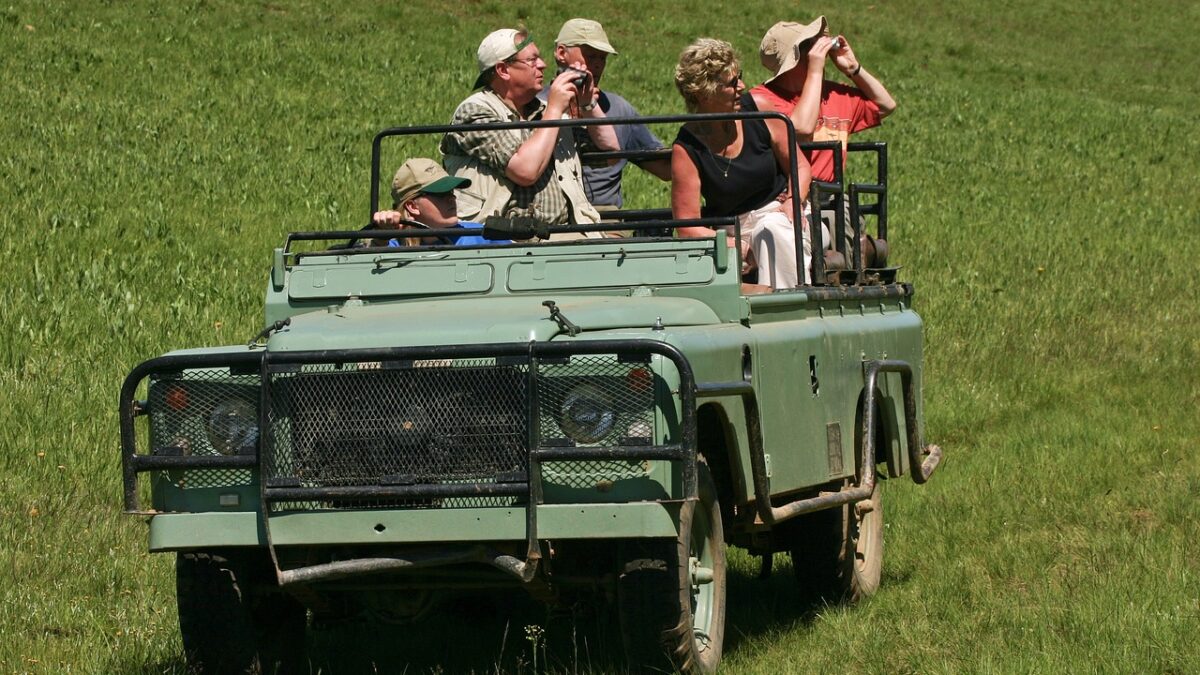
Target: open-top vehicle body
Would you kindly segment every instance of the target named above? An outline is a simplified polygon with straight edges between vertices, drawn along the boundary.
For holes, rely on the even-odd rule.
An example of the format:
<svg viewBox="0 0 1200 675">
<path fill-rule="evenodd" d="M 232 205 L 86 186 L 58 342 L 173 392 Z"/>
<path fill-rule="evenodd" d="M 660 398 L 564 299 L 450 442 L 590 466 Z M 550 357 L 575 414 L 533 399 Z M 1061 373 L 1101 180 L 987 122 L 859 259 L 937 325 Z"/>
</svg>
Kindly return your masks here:
<svg viewBox="0 0 1200 675">
<path fill-rule="evenodd" d="M 548 228 L 552 232 L 623 229 L 634 235 L 558 241 L 518 240 L 540 228 L 518 218 L 490 218 L 483 231 L 515 243 L 457 247 L 438 238 L 455 233 L 427 229 L 421 246 L 327 246 L 328 242 L 396 234 L 370 231 L 293 233 L 274 253 L 266 296 L 264 332 L 249 345 L 179 351 L 142 363 L 127 377 L 120 400 L 126 511 L 150 515 L 150 550 L 177 553 L 180 622 L 188 658 L 201 667 L 249 669 L 298 657 L 307 617 L 368 611 L 418 617 L 444 588 L 516 584 L 551 604 L 585 592 L 615 597 L 624 643 L 633 666 L 711 673 L 720 661 L 724 625 L 726 545 L 742 546 L 769 562 L 774 551 L 790 552 L 802 588 L 824 596 L 859 597 L 878 586 L 882 549 L 881 476 L 927 480 L 941 453 L 921 441 L 921 321 L 911 305 L 914 290 L 891 269 L 864 269 L 858 249 L 843 252 L 852 269 L 828 272 L 816 255 L 811 285 L 777 291 L 743 284 L 736 253 L 723 238 L 674 238 L 672 229 L 685 224 L 733 225 L 733 220 L 673 221 L 668 211 L 625 211 L 603 226 Z M 886 146 L 865 143 L 850 148 L 877 157 L 876 182 L 817 184 L 814 191 L 850 201 L 850 228 L 864 215 L 886 241 Z M 380 142 L 390 136 L 449 130 L 428 127 L 387 130 L 374 140 L 372 212 L 378 204 Z M 680 116 L 610 122 L 681 121 Z M 573 126 L 567 119 L 523 126 Z"/>
</svg>

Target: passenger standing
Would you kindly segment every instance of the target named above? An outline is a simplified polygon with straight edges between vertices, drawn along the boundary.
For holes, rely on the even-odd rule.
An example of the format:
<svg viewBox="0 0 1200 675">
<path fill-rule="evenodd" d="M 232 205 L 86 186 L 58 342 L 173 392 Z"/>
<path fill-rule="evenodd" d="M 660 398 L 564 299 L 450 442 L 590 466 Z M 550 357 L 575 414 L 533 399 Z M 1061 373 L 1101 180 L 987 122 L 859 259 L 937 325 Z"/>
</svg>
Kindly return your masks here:
<svg viewBox="0 0 1200 675">
<path fill-rule="evenodd" d="M 672 210 L 675 218 L 684 219 L 706 216 L 736 216 L 741 231 L 743 260 L 751 253 L 759 268 L 758 282 L 779 289 L 795 287 L 800 279 L 799 269 L 803 269 L 803 279 L 808 282 L 811 251 L 806 228 L 804 239 L 804 259 L 801 267 L 797 265 L 793 222 L 781 203 L 787 200 L 790 168 L 790 152 L 785 137 L 774 135 L 761 119 L 687 122 L 680 130 L 672 147 Z M 739 110 L 745 89 L 736 55 L 729 42 L 700 37 L 683 51 L 675 71 L 675 82 L 690 113 L 731 113 Z M 681 236 L 714 236 L 714 230 L 701 227 L 687 227 L 677 230 Z M 800 171 L 805 171 L 801 198 L 807 191 L 807 162 L 798 157 Z"/>
<path fill-rule="evenodd" d="M 571 63 L 584 62 L 591 74 L 594 88 L 599 92 L 597 104 L 606 117 L 636 117 L 640 114 L 629 102 L 617 93 L 599 88 L 609 55 L 617 54 L 600 23 L 589 19 L 573 18 L 564 23 L 556 39 L 555 58 L 559 71 L 565 70 Z M 600 211 L 623 208 L 622 173 L 628 162 L 623 159 L 614 163 L 599 166 L 583 165 L 584 181 L 589 201 Z M 661 150 L 664 144 L 644 124 L 613 125 L 620 150 L 644 151 Z M 634 161 L 637 166 L 664 181 L 670 181 L 670 161 L 666 159 Z M 593 144 L 581 130 L 576 130 L 576 143 L 585 152 Z M 545 100 L 546 92 L 538 95 Z"/>
<path fill-rule="evenodd" d="M 528 215 L 553 225 L 598 223 L 599 215 L 586 199 L 578 153 L 571 133 L 560 133 L 557 127 L 500 131 L 465 130 L 446 133 L 441 143 L 445 167 L 452 175 L 469 179 L 472 183 L 458 192 L 458 216 L 463 219 L 481 221 L 489 215 Z M 473 124 L 555 119 L 571 116 L 574 109 L 583 118 L 603 119 L 604 113 L 594 104 L 596 92 L 588 83 L 577 89 L 574 72 L 564 72 L 551 81 L 545 105 L 537 98 L 546 64 L 531 36 L 525 31 L 501 28 L 485 37 L 477 50 L 478 77 L 475 84 L 476 91 L 456 107 L 451 124 Z M 599 149 L 616 150 L 618 143 L 609 125 L 589 126 L 590 137 Z M 585 71 L 583 62 L 570 65 Z"/>
<path fill-rule="evenodd" d="M 788 114 L 801 141 L 840 141 L 843 147 L 843 165 L 850 135 L 876 126 L 896 109 L 896 102 L 881 82 L 861 65 L 844 35 L 837 36 L 838 47 L 829 36 L 825 16 L 820 16 L 811 23 L 777 22 L 764 36 L 760 44 L 760 62 L 773 76 L 749 91 L 757 110 L 773 110 Z M 832 182 L 835 176 L 832 151 L 805 152 L 810 161 L 813 180 Z M 831 56 L 835 65 L 856 86 L 851 86 L 824 79 L 824 66 L 827 56 Z M 834 214 L 831 201 L 822 205 L 822 219 L 828 232 L 833 230 Z M 850 251 L 850 230 L 847 211 L 847 231 L 846 252 Z"/>
</svg>

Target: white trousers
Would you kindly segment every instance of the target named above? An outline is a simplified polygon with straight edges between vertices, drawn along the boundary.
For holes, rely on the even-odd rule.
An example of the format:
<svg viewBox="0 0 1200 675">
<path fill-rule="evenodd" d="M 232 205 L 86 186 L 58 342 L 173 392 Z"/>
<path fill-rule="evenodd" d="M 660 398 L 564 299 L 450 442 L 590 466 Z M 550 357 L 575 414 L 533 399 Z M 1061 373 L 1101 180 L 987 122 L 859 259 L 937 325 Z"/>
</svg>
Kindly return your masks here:
<svg viewBox="0 0 1200 675">
<path fill-rule="evenodd" d="M 749 242 L 751 252 L 758 266 L 758 282 L 776 289 L 795 288 L 799 281 L 799 270 L 803 270 L 805 284 L 810 283 L 812 250 L 809 220 L 810 205 L 806 200 L 803 204 L 802 231 L 802 265 L 798 268 L 796 259 L 795 232 L 792 221 L 783 210 L 782 203 L 774 202 L 736 217 L 743 241 Z"/>
</svg>

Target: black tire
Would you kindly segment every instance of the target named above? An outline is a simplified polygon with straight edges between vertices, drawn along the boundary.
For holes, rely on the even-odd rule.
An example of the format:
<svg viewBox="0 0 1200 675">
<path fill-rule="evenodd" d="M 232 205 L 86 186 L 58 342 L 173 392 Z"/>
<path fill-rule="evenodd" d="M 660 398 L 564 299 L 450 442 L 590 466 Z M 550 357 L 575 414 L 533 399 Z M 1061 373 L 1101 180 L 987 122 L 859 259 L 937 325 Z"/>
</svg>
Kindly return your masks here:
<svg viewBox="0 0 1200 675">
<path fill-rule="evenodd" d="M 303 606 L 276 586 L 268 558 L 255 552 L 180 552 L 176 560 L 176 578 L 179 621 L 183 644 L 190 673 L 230 673 L 264 675 L 302 672 L 301 667 L 305 662 L 304 643 L 307 615 Z"/>
<path fill-rule="evenodd" d="M 618 599 L 622 638 L 631 672 L 678 672 L 686 675 L 715 673 L 720 661 L 723 643 L 726 599 L 726 561 L 720 505 L 708 467 L 701 462 L 699 466 L 699 501 L 684 502 L 680 515 L 680 533 L 676 540 L 631 540 L 625 543 L 618 585 Z M 703 582 L 708 576 L 711 570 L 711 581 Z"/>
<path fill-rule="evenodd" d="M 785 532 L 789 540 L 795 576 L 806 599 L 819 602 L 854 602 L 873 594 L 880 585 L 883 554 L 883 514 L 880 482 L 876 481 L 871 498 L 862 502 L 860 506 L 848 505 L 799 517 L 786 524 Z"/>
</svg>

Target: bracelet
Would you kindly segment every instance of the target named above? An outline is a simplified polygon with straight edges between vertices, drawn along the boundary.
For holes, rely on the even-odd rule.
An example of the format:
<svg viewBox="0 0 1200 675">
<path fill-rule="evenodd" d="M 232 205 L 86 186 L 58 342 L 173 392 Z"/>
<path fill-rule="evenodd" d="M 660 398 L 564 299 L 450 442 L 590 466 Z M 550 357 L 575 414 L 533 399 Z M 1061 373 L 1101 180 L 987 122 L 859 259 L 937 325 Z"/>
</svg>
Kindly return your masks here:
<svg viewBox="0 0 1200 675">
<path fill-rule="evenodd" d="M 580 111 L 588 112 L 592 111 L 595 107 L 595 102 L 593 101 L 584 106 L 580 106 Z"/>
<path fill-rule="evenodd" d="M 858 75 L 862 69 L 861 61 L 857 66 L 852 72 L 847 75 L 852 79 Z"/>
</svg>

